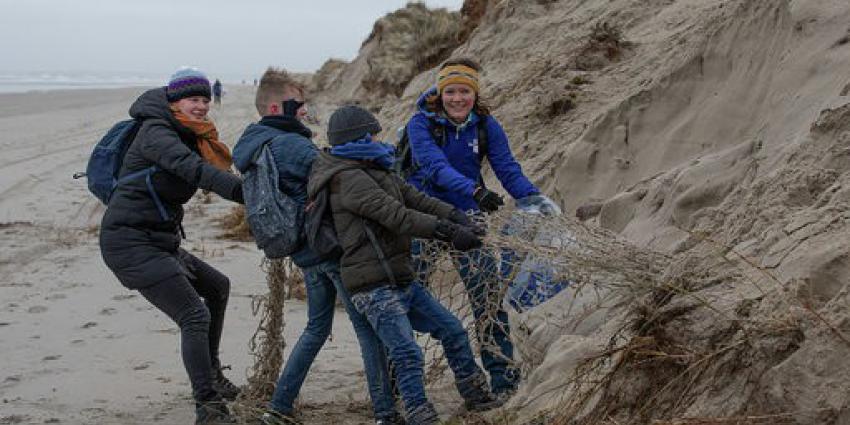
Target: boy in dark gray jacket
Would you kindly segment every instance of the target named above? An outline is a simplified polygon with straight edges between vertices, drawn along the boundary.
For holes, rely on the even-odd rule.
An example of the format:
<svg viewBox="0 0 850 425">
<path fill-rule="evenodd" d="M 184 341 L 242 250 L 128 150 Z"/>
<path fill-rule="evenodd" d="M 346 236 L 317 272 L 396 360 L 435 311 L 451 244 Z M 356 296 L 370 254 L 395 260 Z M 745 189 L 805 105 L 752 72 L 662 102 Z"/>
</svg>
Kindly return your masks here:
<svg viewBox="0 0 850 425">
<path fill-rule="evenodd" d="M 328 136 L 332 149 L 321 154 L 314 164 L 308 186 L 308 193 L 313 197 L 327 185 L 329 192 L 329 202 L 338 239 L 343 251 L 340 263 L 343 285 L 350 292 L 355 308 L 365 316 L 386 348 L 393 363 L 399 390 L 405 404 L 407 424 L 411 425 L 434 424 L 440 419 L 425 395 L 423 377 L 423 357 L 412 330 L 428 333 L 440 341 L 456 379 L 456 385 L 468 409 L 480 411 L 496 407 L 499 403 L 489 391 L 485 375 L 475 362 L 466 332 L 460 321 L 415 280 L 411 264 L 411 237 L 436 238 L 449 242 L 457 249 L 468 250 L 481 246 L 481 241 L 474 233 L 465 215 L 448 204 L 420 193 L 390 171 L 394 160 L 393 147 L 372 141 L 371 136 L 381 132 L 380 124 L 370 113 L 356 106 L 346 106 L 337 110 L 330 118 Z"/>
</svg>

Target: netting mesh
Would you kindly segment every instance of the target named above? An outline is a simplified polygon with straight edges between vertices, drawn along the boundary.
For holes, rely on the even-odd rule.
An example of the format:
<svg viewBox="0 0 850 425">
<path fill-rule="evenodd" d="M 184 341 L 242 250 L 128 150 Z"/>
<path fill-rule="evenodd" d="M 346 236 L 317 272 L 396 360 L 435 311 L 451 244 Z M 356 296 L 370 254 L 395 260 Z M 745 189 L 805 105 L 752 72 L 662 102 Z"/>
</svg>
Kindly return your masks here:
<svg viewBox="0 0 850 425">
<path fill-rule="evenodd" d="M 422 280 L 436 298 L 462 321 L 476 350 L 506 361 L 517 371 L 526 372 L 536 364 L 531 356 L 505 356 L 497 341 L 500 334 L 510 334 L 514 346 L 523 345 L 530 332 L 523 318 L 545 303 L 565 314 L 550 316 L 544 315 L 542 326 L 564 326 L 558 318 L 587 307 L 574 302 L 588 293 L 595 294 L 601 299 L 616 288 L 626 288 L 625 293 L 643 293 L 646 288 L 651 288 L 669 261 L 667 256 L 635 247 L 609 231 L 585 225 L 569 217 L 547 217 L 515 211 L 507 211 L 474 219 L 487 229 L 484 249 L 468 252 L 455 251 L 445 243 L 434 241 L 419 241 L 419 250 L 414 249 L 414 263 Z M 257 408 L 270 398 L 283 360 L 283 305 L 287 285 L 301 276 L 290 262 L 270 261 L 268 265 L 269 294 L 255 302 L 255 313 L 262 317 L 250 348 L 256 359 L 247 388 L 240 398 L 240 408 Z M 439 344 L 425 335 L 421 340 L 425 353 L 426 383 L 433 383 L 446 375 L 448 367 Z M 515 329 L 509 333 L 505 323 Z M 534 327 L 542 327 L 539 320 Z"/>
<path fill-rule="evenodd" d="M 562 318 L 582 315 L 581 309 L 589 309 L 587 302 L 575 302 L 590 293 L 599 301 L 618 287 L 637 292 L 642 288 L 652 287 L 669 260 L 666 256 L 636 247 L 611 232 L 595 227 L 589 227 L 569 217 L 547 217 L 515 211 L 507 211 L 477 220 L 488 229 L 484 249 L 468 252 L 452 251 L 447 244 L 436 241 L 420 241 L 423 247 L 413 261 L 419 265 L 419 276 L 435 297 L 464 323 L 472 342 L 479 353 L 487 353 L 510 364 L 519 372 L 526 372 L 538 363 L 532 357 L 507 356 L 500 347 L 499 337 L 503 334 L 510 335 L 514 346 L 523 345 L 534 327 L 563 327 Z M 434 382 L 445 375 L 447 364 L 438 342 L 426 336 L 422 341 L 426 359 L 426 382 Z M 533 325 L 526 319 L 544 302 L 560 314 L 535 315 Z"/>
</svg>

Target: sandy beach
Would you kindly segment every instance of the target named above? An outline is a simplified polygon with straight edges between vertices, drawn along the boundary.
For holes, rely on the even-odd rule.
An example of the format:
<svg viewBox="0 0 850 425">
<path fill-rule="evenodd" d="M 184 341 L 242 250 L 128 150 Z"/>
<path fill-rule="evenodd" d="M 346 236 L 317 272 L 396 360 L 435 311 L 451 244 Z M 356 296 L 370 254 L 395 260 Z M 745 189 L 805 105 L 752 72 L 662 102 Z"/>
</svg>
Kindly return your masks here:
<svg viewBox="0 0 850 425">
<path fill-rule="evenodd" d="M 0 232 L 4 241 L 0 253 L 0 344 L 4 366 L 0 381 L 0 424 L 62 423 L 67 424 L 185 424 L 195 420 L 189 385 L 179 354 L 178 327 L 135 292 L 123 288 L 102 262 L 96 237 L 103 206 L 87 191 L 85 180 L 72 180 L 73 172 L 84 170 L 91 147 L 114 122 L 127 116 L 129 105 L 144 89 L 119 89 L 111 90 L 79 90 L 0 95 L 0 146 L 6 152 L 0 160 Z M 212 194 L 208 204 L 197 196 L 186 208 L 184 247 L 221 270 L 231 279 L 232 289 L 222 344 L 222 361 L 232 366 L 228 376 L 238 385 L 244 384 L 253 359 L 248 352 L 248 342 L 258 323 L 251 310 L 251 298 L 266 291 L 265 275 L 260 269 L 261 255 L 252 243 L 221 240 L 214 219 L 226 213 L 232 205 Z M 300 394 L 308 423 L 325 423 L 324 415 L 333 414 L 334 409 L 345 415 L 346 423 L 370 423 L 360 352 L 345 313 L 339 310 L 332 338 L 323 348 Z M 230 87 L 222 107 L 211 111 L 225 142 L 232 145 L 245 126 L 254 119 L 252 87 Z M 304 302 L 292 300 L 286 307 L 285 338 L 290 349 L 306 321 Z"/>
<path fill-rule="evenodd" d="M 450 376 L 427 387 L 429 397 L 448 424 L 669 425 L 850 425 L 850 7 L 848 0 L 688 0 L 670 1 L 602 0 L 518 2 L 466 0 L 461 12 L 432 11 L 417 3 L 379 19 L 352 61 L 331 59 L 313 73 L 296 76 L 306 84 L 313 123 L 323 123 L 338 105 L 354 102 L 376 113 L 388 138 L 409 119 L 420 94 L 436 82 L 437 65 L 452 57 L 469 56 L 482 64 L 481 97 L 505 130 L 513 154 L 531 181 L 563 208 L 564 216 L 544 218 L 545 231 L 570 231 L 569 242 L 545 247 L 539 236 L 500 246 L 532 254 L 529 269 L 558 264 L 570 286 L 544 305 L 522 313 L 510 312 L 514 357 L 524 375 L 517 392 L 502 408 L 481 418 L 458 417 L 460 402 Z M 72 174 L 84 170 L 92 147 L 112 124 L 127 117 L 127 109 L 143 88 L 0 94 L 0 288 L 0 424 L 183 424 L 195 421 L 189 382 L 180 360 L 178 328 L 137 293 L 123 288 L 103 263 L 98 246 L 98 227 L 104 208 Z M 258 323 L 251 302 L 267 291 L 260 253 L 253 243 L 222 239 L 218 222 L 234 205 L 214 196 L 196 196 L 186 207 L 184 247 L 228 275 L 232 289 L 220 355 L 236 385 L 243 385 L 253 361 L 248 345 Z M 338 310 L 334 331 L 307 376 L 298 406 L 306 424 L 372 424 L 358 346 L 344 311 Z M 225 86 L 224 105 L 211 110 L 223 141 L 232 146 L 247 124 L 256 120 L 253 86 Z M 470 308 L 450 261 L 444 261 L 451 273 L 430 288 L 446 291 L 440 300 L 455 312 Z M 286 356 L 305 324 L 303 301 L 287 301 L 284 309 Z M 490 218 L 486 244 L 507 242 L 495 217 L 511 213 L 512 198 L 505 209 Z M 482 169 L 487 187 L 505 194 L 491 165 Z M 444 28 L 439 41 L 419 29 Z"/>
</svg>

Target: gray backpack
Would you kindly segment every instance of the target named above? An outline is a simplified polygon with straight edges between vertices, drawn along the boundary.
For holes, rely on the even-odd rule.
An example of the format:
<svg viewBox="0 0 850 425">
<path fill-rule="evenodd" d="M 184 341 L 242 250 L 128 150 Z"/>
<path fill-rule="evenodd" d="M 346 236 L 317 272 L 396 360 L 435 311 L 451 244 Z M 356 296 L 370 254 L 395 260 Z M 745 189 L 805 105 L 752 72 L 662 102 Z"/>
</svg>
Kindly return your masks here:
<svg viewBox="0 0 850 425">
<path fill-rule="evenodd" d="M 251 165 L 243 174 L 243 191 L 247 215 L 247 220 L 258 247 L 271 259 L 289 256 L 301 248 L 304 241 L 304 207 L 281 191 L 279 185 L 279 174 L 269 146 L 273 139 L 264 143 L 257 151 Z"/>
</svg>

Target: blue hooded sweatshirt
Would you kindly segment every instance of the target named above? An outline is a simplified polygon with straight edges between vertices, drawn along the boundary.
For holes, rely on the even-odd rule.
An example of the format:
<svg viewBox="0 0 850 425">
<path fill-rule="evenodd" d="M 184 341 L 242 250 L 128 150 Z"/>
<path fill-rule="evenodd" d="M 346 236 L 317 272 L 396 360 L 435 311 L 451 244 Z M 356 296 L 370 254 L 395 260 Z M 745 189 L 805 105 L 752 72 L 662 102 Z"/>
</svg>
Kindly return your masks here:
<svg viewBox="0 0 850 425">
<path fill-rule="evenodd" d="M 527 178 L 511 152 L 507 136 L 498 121 L 491 116 L 478 117 L 473 111 L 465 123 L 457 125 L 445 117 L 426 110 L 426 98 L 438 93 L 435 86 L 420 96 L 417 102 L 418 111 L 408 122 L 407 126 L 413 161 L 420 167 L 408 178 L 408 182 L 427 194 L 444 201 L 463 211 L 479 211 L 478 205 L 472 197 L 481 176 L 481 165 L 478 158 L 478 122 L 482 119 L 486 120 L 488 152 L 487 159 L 499 181 L 514 199 L 520 199 L 541 192 Z M 441 148 L 434 139 L 431 130 L 436 125 L 446 126 L 446 145 Z"/>
<path fill-rule="evenodd" d="M 234 165 L 241 173 L 248 169 L 257 150 L 267 141 L 271 140 L 270 149 L 279 173 L 279 188 L 288 196 L 303 206 L 307 199 L 307 181 L 314 159 L 318 156 L 319 150 L 310 139 L 313 133 L 293 117 L 281 116 L 269 116 L 262 119 L 259 123 L 249 125 L 237 142 L 233 150 Z M 306 244 L 291 256 L 294 263 L 301 268 L 315 266 L 325 260 L 310 249 Z"/>
</svg>

